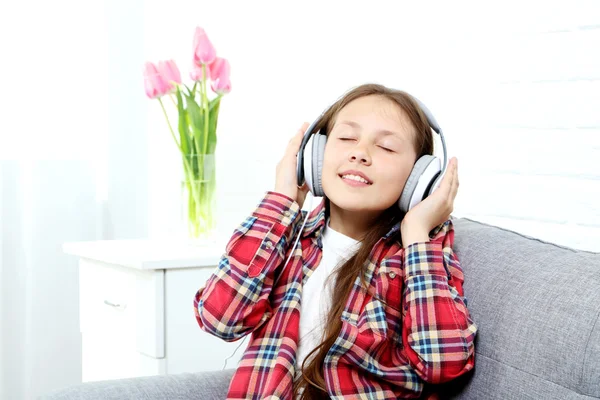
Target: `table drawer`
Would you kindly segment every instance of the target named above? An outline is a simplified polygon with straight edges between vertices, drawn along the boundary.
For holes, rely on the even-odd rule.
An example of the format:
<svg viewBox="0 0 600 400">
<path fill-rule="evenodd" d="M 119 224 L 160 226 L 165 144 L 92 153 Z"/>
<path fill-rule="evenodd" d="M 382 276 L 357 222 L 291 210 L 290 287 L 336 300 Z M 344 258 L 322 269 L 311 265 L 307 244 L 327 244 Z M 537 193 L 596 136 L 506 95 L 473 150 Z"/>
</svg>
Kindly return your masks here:
<svg viewBox="0 0 600 400">
<path fill-rule="evenodd" d="M 120 335 L 124 338 L 133 337 L 132 344 L 136 350 L 151 357 L 158 358 L 164 357 L 164 270 L 143 271 L 85 259 L 81 259 L 79 268 L 80 290 L 80 329 L 83 335 L 90 332 L 104 334 L 108 337 Z"/>
</svg>

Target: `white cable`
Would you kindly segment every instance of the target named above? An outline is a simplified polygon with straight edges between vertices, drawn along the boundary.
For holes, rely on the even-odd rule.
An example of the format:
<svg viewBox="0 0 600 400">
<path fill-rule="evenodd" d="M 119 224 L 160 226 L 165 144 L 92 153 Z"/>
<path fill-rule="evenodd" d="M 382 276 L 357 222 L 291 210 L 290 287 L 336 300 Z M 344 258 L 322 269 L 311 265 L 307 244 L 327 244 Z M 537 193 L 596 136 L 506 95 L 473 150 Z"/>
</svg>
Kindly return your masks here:
<svg viewBox="0 0 600 400">
<path fill-rule="evenodd" d="M 305 225 L 308 219 L 308 217 L 312 208 L 312 202 L 313 198 L 311 194 L 310 198 L 308 210 L 305 218 L 301 228 L 297 236 L 297 238 L 291 251 L 282 269 L 283 271 L 287 265 L 292 256 L 295 249 L 302 234 Z M 225 359 L 224 366 L 222 370 L 225 370 L 227 364 L 227 360 L 234 356 L 237 351 L 241 346 L 249 335 L 247 335 L 238 346 L 230 356 Z"/>
<path fill-rule="evenodd" d="M 312 208 L 312 203 L 313 197 L 314 196 L 310 195 L 309 207 L 308 208 L 307 213 L 299 233 L 297 237 L 294 245 L 283 267 L 284 270 L 287 265 L 287 264 L 291 258 L 300 238 L 302 235 L 303 230 L 306 223 L 309 215 Z"/>
</svg>

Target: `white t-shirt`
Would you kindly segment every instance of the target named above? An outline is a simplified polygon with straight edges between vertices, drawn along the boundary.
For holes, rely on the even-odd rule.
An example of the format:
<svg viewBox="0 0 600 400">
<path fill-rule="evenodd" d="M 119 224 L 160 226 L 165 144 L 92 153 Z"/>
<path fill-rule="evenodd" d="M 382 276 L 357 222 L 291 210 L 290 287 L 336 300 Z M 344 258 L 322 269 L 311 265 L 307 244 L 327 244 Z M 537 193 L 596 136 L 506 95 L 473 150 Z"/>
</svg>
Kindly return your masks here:
<svg viewBox="0 0 600 400">
<path fill-rule="evenodd" d="M 319 264 L 305 283 L 302 290 L 299 335 L 299 345 L 296 362 L 296 378 L 300 376 L 302 363 L 307 356 L 322 340 L 323 326 L 326 321 L 326 317 L 331 307 L 331 303 L 333 284 L 333 277 L 327 279 L 342 260 L 347 261 L 358 249 L 361 242 L 342 234 L 330 228 L 328 219 L 322 234 L 323 253 Z M 311 357 L 315 356 L 314 352 Z"/>
</svg>

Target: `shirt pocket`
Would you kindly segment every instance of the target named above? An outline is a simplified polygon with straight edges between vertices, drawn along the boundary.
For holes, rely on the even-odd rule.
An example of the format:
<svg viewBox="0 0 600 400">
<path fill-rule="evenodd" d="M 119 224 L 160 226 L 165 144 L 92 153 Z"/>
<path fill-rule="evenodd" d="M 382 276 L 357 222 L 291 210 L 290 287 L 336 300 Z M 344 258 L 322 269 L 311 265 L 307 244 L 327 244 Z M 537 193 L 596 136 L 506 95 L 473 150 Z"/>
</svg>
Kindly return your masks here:
<svg viewBox="0 0 600 400">
<path fill-rule="evenodd" d="M 360 289 L 358 293 L 358 297 L 357 301 L 361 304 L 356 314 L 350 313 L 343 314 L 343 319 L 348 323 L 356 327 L 358 331 L 358 335 L 363 338 L 363 342 L 373 338 L 378 338 L 378 342 L 387 337 L 388 327 L 388 321 L 386 314 L 385 298 L 377 294 L 378 277 L 374 277 L 371 282 L 367 290 Z M 355 288 L 362 283 L 357 279 L 355 283 Z"/>
<path fill-rule="evenodd" d="M 385 308 L 383 303 L 378 299 L 372 295 L 374 289 L 371 289 L 369 294 L 366 295 L 364 303 L 358 316 L 356 321 L 350 320 L 348 322 L 358 327 L 359 334 L 373 335 L 385 338 L 387 334 L 388 327 L 385 315 Z"/>
<path fill-rule="evenodd" d="M 402 332 L 402 318 L 405 313 L 404 308 L 402 290 L 403 292 L 403 280 L 404 276 L 403 263 L 401 257 L 392 257 L 381 262 L 374 277 L 374 296 L 383 306 L 386 329 L 386 335 L 396 343 L 401 344 Z"/>
</svg>

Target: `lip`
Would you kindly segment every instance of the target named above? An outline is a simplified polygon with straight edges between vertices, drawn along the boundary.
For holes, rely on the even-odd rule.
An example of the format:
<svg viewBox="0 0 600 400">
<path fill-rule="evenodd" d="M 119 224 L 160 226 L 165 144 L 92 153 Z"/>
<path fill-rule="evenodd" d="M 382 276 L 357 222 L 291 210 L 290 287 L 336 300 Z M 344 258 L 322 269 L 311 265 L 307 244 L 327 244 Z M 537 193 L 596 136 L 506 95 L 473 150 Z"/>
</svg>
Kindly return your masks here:
<svg viewBox="0 0 600 400">
<path fill-rule="evenodd" d="M 356 170 L 348 170 L 339 174 L 339 177 L 342 178 L 342 176 L 347 175 L 354 175 L 359 176 L 366 180 L 369 184 L 372 184 L 373 183 L 371 179 L 368 176 L 361 172 Z"/>
</svg>

